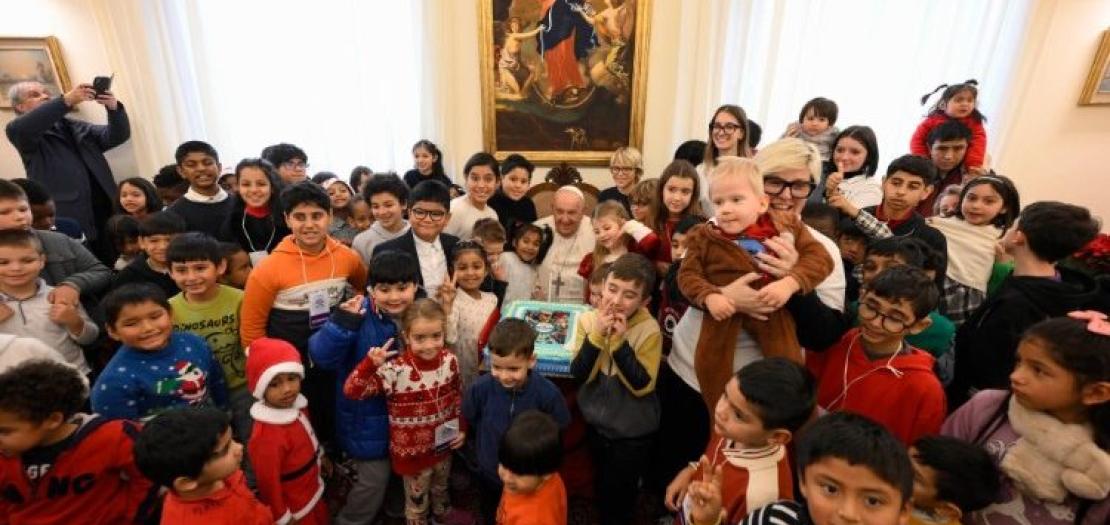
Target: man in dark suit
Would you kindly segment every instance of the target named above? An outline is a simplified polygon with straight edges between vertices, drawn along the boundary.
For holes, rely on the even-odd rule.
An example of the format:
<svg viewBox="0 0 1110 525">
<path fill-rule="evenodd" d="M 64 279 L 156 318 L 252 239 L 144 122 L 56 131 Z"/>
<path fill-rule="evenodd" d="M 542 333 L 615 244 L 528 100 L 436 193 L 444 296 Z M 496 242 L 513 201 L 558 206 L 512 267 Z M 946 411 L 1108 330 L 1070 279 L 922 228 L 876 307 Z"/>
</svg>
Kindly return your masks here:
<svg viewBox="0 0 1110 525">
<path fill-rule="evenodd" d="M 450 193 L 446 186 L 435 180 L 420 182 L 409 194 L 409 214 L 410 230 L 401 236 L 377 245 L 374 250 L 374 255 L 387 251 L 400 251 L 412 255 L 419 263 L 419 283 L 418 297 L 436 297 L 439 287 L 448 279 L 451 256 L 458 238 L 452 235 L 442 233 L 450 218 Z"/>
<path fill-rule="evenodd" d="M 61 97 L 53 98 L 40 82 L 22 82 L 12 86 L 9 91 L 12 106 L 18 116 L 7 125 L 6 134 L 21 156 L 29 179 L 39 182 L 50 191 L 59 215 L 76 219 L 89 240 L 95 254 L 107 264 L 112 252 L 111 242 L 101 234 L 100 228 L 112 214 L 116 188 L 113 176 L 103 153 L 127 141 L 130 135 L 129 120 L 123 107 L 110 91 L 96 92 L 91 84 L 79 84 Z M 97 125 L 64 117 L 78 105 L 87 101 L 96 101 L 107 109 L 108 125 Z"/>
</svg>

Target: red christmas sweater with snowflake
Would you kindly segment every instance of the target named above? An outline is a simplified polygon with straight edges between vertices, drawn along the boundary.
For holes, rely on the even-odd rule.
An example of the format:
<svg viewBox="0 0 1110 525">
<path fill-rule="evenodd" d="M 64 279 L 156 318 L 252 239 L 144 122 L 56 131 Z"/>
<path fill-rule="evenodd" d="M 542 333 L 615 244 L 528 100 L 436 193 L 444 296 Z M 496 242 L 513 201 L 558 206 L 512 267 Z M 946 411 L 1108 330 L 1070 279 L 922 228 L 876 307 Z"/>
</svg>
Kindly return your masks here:
<svg viewBox="0 0 1110 525">
<path fill-rule="evenodd" d="M 461 386 L 457 358 L 445 349 L 441 349 L 433 358 L 425 360 L 407 352 L 377 367 L 368 355 L 349 376 L 344 385 L 344 394 L 349 398 L 359 400 L 381 395 L 386 396 L 390 430 L 390 451 L 393 470 L 400 475 L 414 475 L 441 462 L 449 456 L 450 450 L 437 450 L 435 445 L 436 429 L 449 422 L 459 425 L 460 431 L 466 430 L 461 416 Z"/>
</svg>

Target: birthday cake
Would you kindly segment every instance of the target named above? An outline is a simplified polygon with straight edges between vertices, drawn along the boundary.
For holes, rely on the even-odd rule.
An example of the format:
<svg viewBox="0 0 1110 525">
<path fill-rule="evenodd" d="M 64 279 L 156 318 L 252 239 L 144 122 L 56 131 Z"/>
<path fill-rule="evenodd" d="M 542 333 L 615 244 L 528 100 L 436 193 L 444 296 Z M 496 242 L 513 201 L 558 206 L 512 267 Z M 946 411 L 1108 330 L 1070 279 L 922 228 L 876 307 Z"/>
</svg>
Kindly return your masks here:
<svg viewBox="0 0 1110 525">
<path fill-rule="evenodd" d="M 581 305 L 532 301 L 514 301 L 502 309 L 502 318 L 511 317 L 525 320 L 537 333 L 534 353 L 537 358 L 536 371 L 544 375 L 570 376 L 570 363 L 573 357 L 575 334 L 579 316 L 591 308 L 586 305 Z"/>
</svg>

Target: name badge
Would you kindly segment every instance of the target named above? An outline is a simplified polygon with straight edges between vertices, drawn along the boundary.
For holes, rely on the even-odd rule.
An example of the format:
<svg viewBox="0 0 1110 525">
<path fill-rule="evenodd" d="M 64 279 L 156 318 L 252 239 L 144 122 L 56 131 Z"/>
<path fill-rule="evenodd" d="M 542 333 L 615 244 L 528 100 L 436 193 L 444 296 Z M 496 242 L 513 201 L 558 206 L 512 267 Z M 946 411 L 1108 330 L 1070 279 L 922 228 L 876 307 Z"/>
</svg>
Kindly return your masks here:
<svg viewBox="0 0 1110 525">
<path fill-rule="evenodd" d="M 329 298 L 327 290 L 317 290 L 308 293 L 309 307 L 309 317 L 310 327 L 314 329 L 318 328 L 326 322 L 329 316 L 330 312 Z"/>
<path fill-rule="evenodd" d="M 261 251 L 253 251 L 248 253 L 249 257 L 252 267 L 258 267 L 262 260 L 266 258 L 270 254 L 262 249 Z"/>
<path fill-rule="evenodd" d="M 434 445 L 436 453 L 440 453 L 445 452 L 451 449 L 451 445 L 458 437 L 460 433 L 459 428 L 459 423 L 458 419 L 452 419 L 440 425 L 435 430 L 435 438 Z"/>
</svg>

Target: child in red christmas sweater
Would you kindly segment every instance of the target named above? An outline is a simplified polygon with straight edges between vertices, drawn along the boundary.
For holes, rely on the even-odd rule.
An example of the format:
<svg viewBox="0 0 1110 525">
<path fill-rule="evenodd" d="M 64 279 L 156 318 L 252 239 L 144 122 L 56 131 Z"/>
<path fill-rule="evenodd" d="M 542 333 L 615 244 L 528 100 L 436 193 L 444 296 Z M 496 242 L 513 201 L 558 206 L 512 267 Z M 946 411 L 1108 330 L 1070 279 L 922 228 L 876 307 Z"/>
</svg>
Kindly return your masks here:
<svg viewBox="0 0 1110 525">
<path fill-rule="evenodd" d="M 257 401 L 250 410 L 254 423 L 247 449 L 255 470 L 260 501 L 268 504 L 279 525 L 295 520 L 298 525 L 324 525 L 329 522 L 326 504 L 323 500 L 324 484 L 320 476 L 321 449 L 307 414 L 307 399 L 299 392 L 304 370 L 298 352 L 292 344 L 279 339 L 261 338 L 251 343 L 246 364 L 248 388 Z"/>
<path fill-rule="evenodd" d="M 432 513 L 437 522 L 443 522 L 449 511 L 447 488 L 451 451 L 460 448 L 465 441 L 460 417 L 461 401 L 459 366 L 456 357 L 444 348 L 446 314 L 439 304 L 429 299 L 422 299 L 414 302 L 402 315 L 401 326 L 406 350 L 399 355 L 397 350 L 388 350 L 395 342 L 392 338 L 381 347 L 372 348 L 365 358 L 351 374 L 344 385 L 344 395 L 352 399 L 364 399 L 379 395 L 386 396 L 390 427 L 390 450 L 393 470 L 403 477 L 406 499 L 405 516 L 410 525 L 428 523 L 429 499 Z"/>
<path fill-rule="evenodd" d="M 818 405 L 829 411 L 849 411 L 863 415 L 882 425 L 907 446 L 923 435 L 938 433 L 946 415 L 945 393 L 933 370 L 934 360 L 930 354 L 905 343 L 905 336 L 919 333 L 931 324 L 929 313 L 937 304 L 938 292 L 934 282 L 920 269 L 908 266 L 897 266 L 886 269 L 871 280 L 861 296 L 858 311 L 861 326 L 848 331 L 839 342 L 823 352 L 807 354 L 806 364 L 818 379 Z"/>
<path fill-rule="evenodd" d="M 92 525 L 130 523 L 147 519 L 158 490 L 136 468 L 132 453 L 133 438 L 138 432 L 137 424 L 124 420 L 109 420 L 100 416 L 78 413 L 87 396 L 87 383 L 76 369 L 54 360 L 32 359 L 0 373 L 0 524 L 30 524 L 80 523 Z"/>
</svg>

